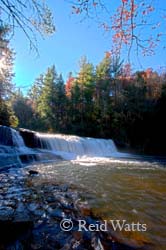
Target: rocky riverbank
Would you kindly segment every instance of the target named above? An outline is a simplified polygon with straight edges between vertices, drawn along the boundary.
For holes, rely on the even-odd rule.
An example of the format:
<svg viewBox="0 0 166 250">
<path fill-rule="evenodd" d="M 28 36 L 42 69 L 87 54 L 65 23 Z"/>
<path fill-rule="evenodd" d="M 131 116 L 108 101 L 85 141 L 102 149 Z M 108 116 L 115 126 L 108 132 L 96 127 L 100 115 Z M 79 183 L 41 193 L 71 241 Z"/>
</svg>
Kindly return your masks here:
<svg viewBox="0 0 166 250">
<path fill-rule="evenodd" d="M 57 249 L 66 250 L 72 249 L 81 250 L 105 250 L 110 249 L 115 250 L 148 249 L 147 246 L 138 247 L 134 244 L 121 242 L 116 237 L 110 228 L 109 232 L 92 232 L 86 231 L 78 232 L 78 220 L 81 219 L 85 220 L 87 225 L 92 224 L 101 223 L 100 219 L 94 217 L 92 212 L 88 205 L 84 200 L 83 193 L 79 192 L 73 187 L 58 183 L 58 180 L 50 180 L 38 172 L 31 165 L 31 168 L 27 167 L 23 169 L 10 169 L 8 172 L 0 173 L 0 249 L 14 250 L 28 250 L 32 249 L 49 250 Z M 72 220 L 73 226 L 72 231 L 64 231 L 61 227 L 61 221 L 64 219 Z"/>
</svg>

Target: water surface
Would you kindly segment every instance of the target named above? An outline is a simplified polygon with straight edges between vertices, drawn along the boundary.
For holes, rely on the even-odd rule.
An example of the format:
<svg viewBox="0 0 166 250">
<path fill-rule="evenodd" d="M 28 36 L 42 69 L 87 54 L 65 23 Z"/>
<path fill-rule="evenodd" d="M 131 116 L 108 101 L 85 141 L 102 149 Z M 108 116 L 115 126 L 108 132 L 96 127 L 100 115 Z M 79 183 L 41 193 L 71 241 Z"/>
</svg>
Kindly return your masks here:
<svg viewBox="0 0 166 250">
<path fill-rule="evenodd" d="M 123 233 L 118 232 L 120 238 L 135 239 L 139 243 L 145 242 L 154 244 L 154 249 L 161 250 L 166 250 L 166 235 L 165 231 L 166 225 L 166 214 L 165 210 L 166 206 L 166 186 L 165 182 L 166 178 L 166 169 L 163 167 L 157 164 L 142 162 L 131 162 L 106 159 L 105 163 L 102 159 L 98 160 L 92 160 L 74 161 L 66 161 L 54 164 L 46 164 L 35 166 L 46 178 L 74 185 L 74 187 L 83 191 L 84 195 L 93 211 L 96 214 L 104 219 L 125 220 L 129 223 L 135 222 L 135 223 L 139 222 L 147 225 L 147 232 L 127 232 L 123 231 Z"/>
</svg>

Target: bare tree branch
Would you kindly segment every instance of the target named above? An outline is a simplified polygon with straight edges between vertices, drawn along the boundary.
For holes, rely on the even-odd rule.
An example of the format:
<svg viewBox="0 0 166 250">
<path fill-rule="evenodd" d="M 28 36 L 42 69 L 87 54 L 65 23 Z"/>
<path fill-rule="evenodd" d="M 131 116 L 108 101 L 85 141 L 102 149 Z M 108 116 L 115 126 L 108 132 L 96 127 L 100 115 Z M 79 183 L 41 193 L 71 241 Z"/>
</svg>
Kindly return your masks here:
<svg viewBox="0 0 166 250">
<path fill-rule="evenodd" d="M 36 30 L 43 38 L 43 36 L 51 34 L 55 31 L 55 27 L 53 23 L 53 20 L 52 15 L 49 9 L 44 3 L 42 4 L 38 1 L 34 0 L 30 0 L 26 1 L 22 0 L 0 0 L 0 9 L 1 11 L 0 15 L 0 19 L 1 23 L 6 23 L 11 28 L 13 37 L 15 29 L 19 27 L 23 32 L 27 38 L 31 49 L 35 49 L 36 53 L 38 51 L 37 47 Z"/>
</svg>

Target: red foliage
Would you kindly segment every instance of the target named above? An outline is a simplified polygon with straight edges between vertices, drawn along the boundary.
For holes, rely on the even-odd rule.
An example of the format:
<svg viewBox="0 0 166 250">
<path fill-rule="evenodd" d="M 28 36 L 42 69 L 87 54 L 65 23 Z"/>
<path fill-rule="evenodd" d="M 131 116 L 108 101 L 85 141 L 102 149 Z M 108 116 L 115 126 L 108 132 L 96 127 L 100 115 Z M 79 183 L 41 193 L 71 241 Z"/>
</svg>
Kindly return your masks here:
<svg viewBox="0 0 166 250">
<path fill-rule="evenodd" d="M 105 53 L 106 58 L 110 58 L 111 56 L 111 52 L 107 51 Z"/>
<path fill-rule="evenodd" d="M 123 47 L 128 51 L 128 57 L 130 57 L 130 53 L 132 48 L 136 48 L 137 52 L 141 52 L 145 55 L 153 55 L 157 45 L 163 37 L 163 34 L 161 38 L 161 28 L 159 31 L 157 35 L 156 32 L 150 32 L 153 30 L 161 27 L 161 23 L 166 17 L 164 14 L 160 23 L 159 19 L 156 23 L 155 20 L 151 23 L 152 13 L 156 10 L 150 1 L 137 1 L 137 5 L 135 0 L 123 0 L 117 1 L 120 3 L 119 7 L 115 10 L 113 15 L 107 6 L 104 1 L 94 0 L 74 0 L 73 13 L 76 14 L 83 14 L 85 18 L 87 16 L 88 19 L 89 17 L 98 18 L 101 11 L 105 11 L 106 16 L 110 19 L 105 19 L 97 20 L 99 23 L 99 27 L 101 27 L 107 32 L 113 32 L 112 36 L 113 44 L 112 53 L 119 55 Z M 147 26 L 147 33 L 140 33 L 141 28 L 142 26 L 144 30 Z"/>
<path fill-rule="evenodd" d="M 67 97 L 71 97 L 71 92 L 73 84 L 73 83 L 75 79 L 74 77 L 69 77 L 67 81 L 66 80 L 65 89 L 66 95 Z"/>
</svg>

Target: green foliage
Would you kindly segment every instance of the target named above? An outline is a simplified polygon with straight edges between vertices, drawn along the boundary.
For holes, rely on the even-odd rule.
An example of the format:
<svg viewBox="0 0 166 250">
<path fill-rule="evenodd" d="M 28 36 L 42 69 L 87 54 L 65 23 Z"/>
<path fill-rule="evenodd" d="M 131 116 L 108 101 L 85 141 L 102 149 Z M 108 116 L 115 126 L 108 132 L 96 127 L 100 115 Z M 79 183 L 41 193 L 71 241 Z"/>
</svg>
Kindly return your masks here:
<svg viewBox="0 0 166 250">
<path fill-rule="evenodd" d="M 18 119 L 19 123 L 19 127 L 30 129 L 33 129 L 35 121 L 34 122 L 35 118 L 34 113 L 32 108 L 31 101 L 27 99 L 29 98 L 23 96 L 23 94 L 19 91 L 15 93 L 11 100 L 12 107 L 15 114 Z"/>
<path fill-rule="evenodd" d="M 41 128 L 43 129 L 47 129 L 49 131 L 59 131 L 61 127 L 61 129 L 65 130 L 65 126 L 64 122 L 66 115 L 66 108 L 65 110 L 66 102 L 65 87 L 62 75 L 58 75 L 55 69 L 55 66 L 53 66 L 49 68 L 44 76 L 42 75 L 37 79 L 36 80 L 29 92 L 29 97 L 31 101 L 32 99 L 32 105 L 37 117 L 40 117 Z"/>
<path fill-rule="evenodd" d="M 55 87 L 55 83 L 57 75 L 54 67 L 53 65 L 50 69 L 49 67 L 44 78 L 43 82 L 43 86 L 41 92 L 41 94 L 38 99 L 38 105 L 37 110 L 41 117 L 42 118 L 44 119 L 47 127 L 50 131 L 54 130 L 54 124 L 55 116 L 54 112 L 55 108 L 55 101 L 54 96 L 56 92 Z"/>
<path fill-rule="evenodd" d="M 37 103 L 38 100 L 42 92 L 42 89 L 44 80 L 44 76 L 41 74 L 35 81 L 32 86 L 28 93 L 28 97 L 35 103 Z"/>
<path fill-rule="evenodd" d="M 13 89 L 12 78 L 14 76 L 13 72 L 13 68 L 14 52 L 10 49 L 9 44 L 7 37 L 9 33 L 9 30 L 7 26 L 3 25 L 1 25 L 0 28 L 0 98 L 6 99 L 5 98 L 10 96 L 12 92 Z"/>
<path fill-rule="evenodd" d="M 122 69 L 122 62 L 116 58 L 112 58 L 106 54 L 102 61 L 95 67 L 84 58 L 81 59 L 79 72 L 75 78 L 70 74 L 65 86 L 62 76 L 57 73 L 54 66 L 48 68 L 47 72 L 36 79 L 29 92 L 26 98 L 20 92 L 16 93 L 11 102 L 14 110 L 19 120 L 19 126 L 36 130 L 74 134 L 84 136 L 108 138 L 113 138 L 118 145 L 131 147 L 143 153 L 149 153 L 166 154 L 165 146 L 166 136 L 165 128 L 166 126 L 164 114 L 166 106 L 166 98 L 165 75 L 160 76 L 155 72 L 148 71 L 137 72 L 133 74 L 124 73 Z M 7 107 L 4 101 L 0 108 L 2 124 L 10 124 L 11 113 L 6 111 Z"/>
<path fill-rule="evenodd" d="M 12 109 L 9 103 L 9 100 L 11 97 L 13 90 L 12 78 L 14 74 L 13 73 L 13 66 L 14 54 L 12 50 L 11 50 L 9 46 L 9 42 L 7 38 L 9 31 L 8 27 L 4 25 L 1 25 L 0 28 L 0 124 L 10 126 L 8 125 L 17 126 L 18 122 L 18 120 L 14 114 Z"/>
<path fill-rule="evenodd" d="M 77 114 L 75 126 L 79 129 L 77 129 L 80 134 L 84 134 L 85 129 L 91 129 L 91 126 L 88 125 L 91 123 L 91 118 L 93 110 L 93 99 L 95 83 L 95 77 L 94 68 L 92 64 L 87 61 L 86 57 L 85 57 L 81 59 L 80 64 L 80 70 L 77 77 L 75 81 L 75 84 L 72 92 L 72 96 L 75 103 L 76 112 Z"/>
<path fill-rule="evenodd" d="M 0 100 L 0 125 L 4 125 L 9 126 L 10 124 L 10 120 L 9 122 L 10 116 L 10 114 L 7 106 L 3 100 L 1 98 Z"/>
</svg>

